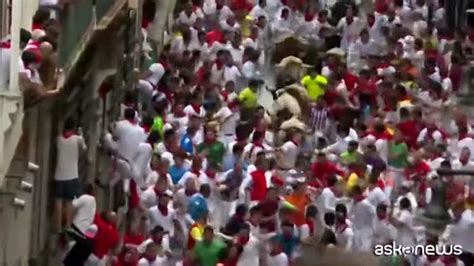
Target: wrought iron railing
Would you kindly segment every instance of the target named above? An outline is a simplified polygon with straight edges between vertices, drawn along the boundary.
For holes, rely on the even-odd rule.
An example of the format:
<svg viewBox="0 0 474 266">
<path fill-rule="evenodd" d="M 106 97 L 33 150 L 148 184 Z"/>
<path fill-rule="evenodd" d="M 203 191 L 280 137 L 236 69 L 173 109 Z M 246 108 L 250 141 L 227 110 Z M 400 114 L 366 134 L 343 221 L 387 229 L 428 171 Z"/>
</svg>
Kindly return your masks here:
<svg viewBox="0 0 474 266">
<path fill-rule="evenodd" d="M 74 1 L 63 10 L 62 19 L 62 28 L 60 36 L 59 61 L 60 66 L 65 67 L 73 63 L 76 57 L 84 46 L 87 44 L 88 38 L 95 27 L 107 14 L 118 1 L 126 2 L 122 0 L 82 0 L 80 1 Z"/>
<path fill-rule="evenodd" d="M 95 0 L 96 11 L 97 21 L 99 21 L 104 17 L 114 4 L 117 1 L 113 0 Z"/>
<path fill-rule="evenodd" d="M 95 23 L 94 9 L 93 0 L 83 0 L 79 1 L 75 1 L 64 9 L 62 16 L 62 26 L 59 43 L 60 44 L 58 57 L 60 66 L 65 66 L 71 59 L 71 58 L 84 42 L 83 41 L 85 34 L 91 27 L 94 27 Z"/>
</svg>

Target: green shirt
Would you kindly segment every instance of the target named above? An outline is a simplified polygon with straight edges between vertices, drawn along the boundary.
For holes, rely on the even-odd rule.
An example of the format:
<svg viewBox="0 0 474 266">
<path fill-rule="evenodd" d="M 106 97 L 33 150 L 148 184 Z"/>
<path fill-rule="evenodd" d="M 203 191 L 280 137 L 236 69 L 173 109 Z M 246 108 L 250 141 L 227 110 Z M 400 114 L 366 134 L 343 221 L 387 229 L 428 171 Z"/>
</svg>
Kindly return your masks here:
<svg viewBox="0 0 474 266">
<path fill-rule="evenodd" d="M 198 145 L 197 150 L 198 154 L 204 151 L 205 150 L 207 150 L 207 154 L 206 158 L 208 162 L 216 166 L 217 165 L 221 165 L 222 163 L 225 152 L 226 151 L 225 146 L 222 142 L 216 141 L 214 143 L 210 144 L 204 142 Z"/>
<path fill-rule="evenodd" d="M 158 131 L 161 137 L 163 137 L 164 131 L 164 125 L 162 117 L 158 116 L 154 118 L 153 124 L 151 128 L 154 131 Z"/>
<path fill-rule="evenodd" d="M 359 157 L 359 153 L 355 151 L 354 152 L 350 152 L 346 151 L 341 154 L 341 159 L 343 163 L 347 165 L 352 164 L 358 162 Z"/>
<path fill-rule="evenodd" d="M 392 167 L 399 168 L 405 168 L 408 164 L 408 160 L 409 152 L 407 144 L 403 142 L 400 143 L 391 145 L 390 145 L 389 149 L 390 157 L 389 163 Z"/>
<path fill-rule="evenodd" d="M 307 90 L 310 100 L 315 101 L 321 96 L 324 95 L 325 91 L 324 89 L 325 87 L 328 83 L 327 78 L 321 75 L 318 75 L 314 77 L 309 76 L 311 75 L 306 75 L 301 81 L 301 83 Z"/>
<path fill-rule="evenodd" d="M 205 243 L 204 241 L 200 241 L 195 245 L 194 250 L 194 254 L 200 266 L 214 266 L 218 263 L 224 249 L 226 245 L 222 241 L 214 239 L 211 243 Z"/>
<path fill-rule="evenodd" d="M 252 109 L 257 107 L 258 103 L 258 95 L 249 88 L 245 88 L 247 89 L 242 90 L 239 95 L 239 101 L 242 102 L 243 106 L 246 108 Z"/>
</svg>

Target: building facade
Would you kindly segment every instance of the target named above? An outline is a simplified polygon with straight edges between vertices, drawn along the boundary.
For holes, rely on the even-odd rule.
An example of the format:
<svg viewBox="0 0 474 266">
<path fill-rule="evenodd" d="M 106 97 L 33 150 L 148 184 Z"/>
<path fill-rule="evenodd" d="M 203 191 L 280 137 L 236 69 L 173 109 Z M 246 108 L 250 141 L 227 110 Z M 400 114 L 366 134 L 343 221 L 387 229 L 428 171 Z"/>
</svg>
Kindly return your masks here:
<svg viewBox="0 0 474 266">
<path fill-rule="evenodd" d="M 61 30 L 57 55 L 58 66 L 61 70 L 60 86 L 62 91 L 58 97 L 34 101 L 24 98 L 18 86 L 18 68 L 12 63 L 9 89 L 0 87 L 0 265 L 11 266 L 36 265 L 60 265 L 56 255 L 57 238 L 52 232 L 53 199 L 52 188 L 56 155 L 55 140 L 66 118 L 72 117 L 79 121 L 89 148 L 87 154 L 81 157 L 80 178 L 83 183 L 92 182 L 98 177 L 103 176 L 100 165 L 103 157 L 98 150 L 100 139 L 110 120 L 117 115 L 118 110 L 111 103 L 120 100 L 124 90 L 132 83 L 130 75 L 140 53 L 134 52 L 140 36 L 140 0 L 80 0 L 73 3 L 59 10 Z M 31 29 L 31 19 L 38 7 L 38 0 L 0 0 L 2 15 L 1 28 L 2 38 L 10 35 L 12 47 L 19 47 L 19 36 L 20 28 Z M 12 52 L 18 58 L 21 51 L 17 49 Z M 102 91 L 108 90 L 107 97 Z M 8 14 L 12 19 L 5 19 Z"/>
</svg>

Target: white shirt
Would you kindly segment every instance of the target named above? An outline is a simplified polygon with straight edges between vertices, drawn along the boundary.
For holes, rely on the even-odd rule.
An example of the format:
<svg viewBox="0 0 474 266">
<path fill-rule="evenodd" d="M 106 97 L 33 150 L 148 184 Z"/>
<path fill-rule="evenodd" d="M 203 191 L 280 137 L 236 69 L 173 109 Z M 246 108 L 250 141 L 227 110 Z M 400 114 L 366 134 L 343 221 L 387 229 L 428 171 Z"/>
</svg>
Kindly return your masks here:
<svg viewBox="0 0 474 266">
<path fill-rule="evenodd" d="M 382 203 L 386 205 L 387 206 L 389 206 L 389 201 L 386 195 L 382 190 L 380 187 L 376 186 L 376 187 L 368 192 L 367 199 L 375 208 L 380 204 Z"/>
<path fill-rule="evenodd" d="M 366 57 L 370 55 L 378 53 L 377 52 L 377 45 L 373 39 L 370 39 L 367 43 L 363 43 L 359 38 L 354 44 L 354 48 L 356 52 L 357 53 L 361 56 L 359 57 Z"/>
<path fill-rule="evenodd" d="M 230 44 L 228 44 L 227 47 L 227 49 L 230 53 L 232 57 L 234 63 L 235 63 L 238 65 L 242 65 L 243 48 L 244 47 L 240 46 L 237 48 L 236 48 Z"/>
<path fill-rule="evenodd" d="M 135 156 L 138 152 L 139 147 L 140 143 L 145 142 L 147 137 L 147 136 L 143 128 L 136 124 L 133 124 L 127 120 L 123 120 L 116 123 L 114 134 L 118 139 L 117 141 L 117 152 L 124 158 L 130 161 L 132 161 Z"/>
<path fill-rule="evenodd" d="M 238 68 L 234 65 L 229 67 L 227 66 L 224 67 L 224 83 L 226 83 L 229 81 L 233 81 L 235 85 L 236 83 L 237 85 L 238 80 L 241 76 L 241 74 Z"/>
<path fill-rule="evenodd" d="M 474 161 L 470 160 L 465 164 L 461 163 L 458 158 L 452 162 L 452 168 L 456 170 L 474 170 Z M 469 176 L 455 176 L 456 179 L 460 179 L 469 184 L 471 177 Z"/>
<path fill-rule="evenodd" d="M 395 238 L 395 234 L 396 230 L 390 223 L 387 219 L 383 220 L 377 219 L 375 223 L 374 235 L 373 236 L 374 241 L 374 245 L 381 245 L 386 244 L 390 242 Z"/>
<path fill-rule="evenodd" d="M 282 252 L 282 253 L 279 254 L 275 256 L 268 255 L 267 258 L 267 264 L 273 266 L 287 266 L 289 265 L 288 258 L 286 254 Z"/>
<path fill-rule="evenodd" d="M 80 231 L 84 233 L 89 226 L 93 223 L 96 212 L 96 201 L 95 197 L 87 194 L 83 194 L 78 198 L 74 199 L 72 203 L 73 207 L 75 210 L 75 214 L 72 222 Z"/>
<path fill-rule="evenodd" d="M 322 213 L 323 217 L 325 213 L 330 212 L 335 212 L 336 201 L 336 197 L 334 193 L 330 188 L 326 187 L 322 190 L 322 191 L 318 199 Z"/>
<path fill-rule="evenodd" d="M 398 228 L 396 240 L 397 243 L 405 247 L 414 246 L 416 242 L 414 227 L 414 215 L 409 211 L 405 210 L 401 210 L 397 218 L 397 220 L 403 224 L 402 226 Z"/>
<path fill-rule="evenodd" d="M 353 17 L 353 21 L 349 26 L 346 19 L 346 17 L 342 17 L 344 18 L 341 18 L 336 27 L 342 31 L 342 33 L 341 48 L 346 50 L 349 46 L 349 44 L 355 42 L 359 36 L 361 25 L 360 26 L 360 21 L 358 17 Z"/>
<path fill-rule="evenodd" d="M 256 71 L 257 72 L 256 64 L 251 61 L 246 61 L 243 65 L 241 71 L 242 75 L 247 79 L 251 79 L 253 78 L 257 75 Z"/>
<path fill-rule="evenodd" d="M 244 266 L 253 265 L 257 266 L 260 264 L 259 261 L 259 256 L 260 252 L 259 245 L 259 240 L 255 237 L 251 235 L 250 236 L 249 240 L 243 247 L 243 249 L 241 254 L 237 262 L 237 266 Z"/>
<path fill-rule="evenodd" d="M 161 257 L 157 256 L 155 260 L 156 261 L 150 262 L 145 258 L 141 258 L 138 262 L 137 266 L 164 266 L 166 263 L 166 257 Z"/>
<path fill-rule="evenodd" d="M 474 215 L 472 210 L 465 210 L 458 221 L 454 223 L 449 225 L 446 229 L 447 241 L 449 244 L 456 245 L 461 245 L 463 250 L 463 251 L 467 252 L 474 253 Z"/>
<path fill-rule="evenodd" d="M 145 183 L 145 178 L 150 174 L 151 170 L 150 164 L 153 154 L 153 150 L 152 146 L 148 143 L 144 142 L 139 144 L 138 151 L 132 163 L 132 169 L 133 177 L 137 183 L 138 187 L 144 187 Z"/>
<path fill-rule="evenodd" d="M 415 210 L 417 207 L 418 206 L 416 197 L 415 196 L 412 192 L 408 192 L 408 193 L 404 195 L 400 195 L 395 202 L 394 207 L 394 212 L 395 214 L 399 214 L 400 210 L 399 208 L 400 206 L 400 201 L 405 197 L 410 201 L 411 209 Z"/>
<path fill-rule="evenodd" d="M 432 136 L 431 136 L 435 143 L 440 143 L 443 139 L 443 135 L 437 130 L 435 130 L 432 134 Z M 417 138 L 417 142 L 420 143 L 424 141 L 427 136 L 428 132 L 427 128 L 425 128 L 421 130 Z"/>
<path fill-rule="evenodd" d="M 155 241 L 152 240 L 154 239 L 148 238 L 139 245 L 138 244 L 137 251 L 141 254 L 145 253 L 147 245 Z M 167 234 L 163 236 L 161 242 L 161 246 L 164 252 L 165 251 L 170 251 L 169 242 L 169 235 Z M 159 256 L 158 258 L 160 258 Z"/>
<path fill-rule="evenodd" d="M 148 209 L 156 205 L 157 205 L 158 198 L 154 188 L 155 187 L 151 186 L 141 193 L 140 197 L 140 201 L 143 206 L 143 207 Z"/>
<path fill-rule="evenodd" d="M 54 179 L 58 181 L 64 181 L 71 180 L 75 179 L 79 177 L 78 167 L 79 155 L 80 151 L 86 149 L 86 145 L 82 136 L 77 135 L 73 135 L 68 138 L 61 136 L 57 138 L 57 159 L 55 175 Z"/>
<path fill-rule="evenodd" d="M 267 18 L 268 20 L 268 16 L 265 10 L 259 5 L 255 5 L 257 6 L 254 6 L 248 15 L 252 17 L 252 18 L 256 20 L 261 16 L 263 16 Z"/>
<path fill-rule="evenodd" d="M 230 110 L 231 109 L 226 106 L 225 106 L 220 109 L 219 110 L 215 115 L 219 120 L 220 124 L 220 131 L 222 135 L 226 136 L 235 134 L 235 129 L 237 125 L 238 115 L 238 113 L 235 113 Z"/>
<path fill-rule="evenodd" d="M 156 86 L 161 79 L 165 73 L 165 70 L 162 64 L 158 63 L 154 63 L 150 65 L 149 70 L 151 73 L 151 75 L 145 79 L 153 85 Z"/>
<path fill-rule="evenodd" d="M 279 166 L 285 169 L 291 169 L 295 167 L 296 162 L 298 155 L 300 151 L 299 147 L 293 142 L 291 141 L 287 141 L 281 146 L 282 158 Z"/>
<path fill-rule="evenodd" d="M 232 24 L 233 25 L 229 24 L 227 20 L 224 20 L 220 22 L 220 26 L 222 30 L 227 31 L 236 31 L 240 29 L 240 24 L 236 22 L 235 22 Z"/>
<path fill-rule="evenodd" d="M 173 219 L 175 215 L 174 214 L 174 210 L 170 208 L 168 208 L 168 212 L 166 216 L 162 214 L 160 210 L 159 211 L 158 206 L 153 206 L 148 210 L 149 222 L 149 228 L 150 230 L 159 225 L 163 227 L 164 231 L 171 232 L 173 232 L 172 231 L 174 227 Z"/>
<path fill-rule="evenodd" d="M 151 171 L 147 177 L 146 180 L 146 186 L 149 187 L 154 186 L 157 182 L 159 178 L 159 176 L 157 172 L 155 171 Z M 171 188 L 173 184 L 171 176 L 168 174 L 166 174 L 167 183 L 169 187 L 170 188 Z"/>
<path fill-rule="evenodd" d="M 205 16 L 201 13 L 203 12 L 199 9 L 190 14 L 190 16 L 187 15 L 183 9 L 182 13 L 181 11 L 176 22 L 176 23 L 180 24 L 179 23 L 187 24 L 185 25 L 191 26 L 197 21 L 195 20 L 199 17 L 202 18 Z"/>
<path fill-rule="evenodd" d="M 356 229 L 364 229 L 368 228 L 373 229 L 374 227 L 376 216 L 375 207 L 366 199 L 363 200 L 358 202 L 354 204 L 352 208 L 351 213 L 352 218 L 350 219 L 353 223 L 353 227 Z"/>
<path fill-rule="evenodd" d="M 197 187 L 200 187 L 200 184 L 205 183 L 205 182 L 207 179 L 207 177 L 204 172 L 200 171 L 199 177 L 194 173 L 190 171 L 189 171 L 185 173 L 179 181 L 177 185 L 184 186 L 187 180 L 191 178 L 195 180 Z"/>
<path fill-rule="evenodd" d="M 207 15 L 217 15 L 219 21 L 226 20 L 228 17 L 233 16 L 233 13 L 229 7 L 225 5 L 219 10 L 217 10 L 216 5 L 214 0 L 206 0 L 204 3 L 203 8 L 203 12 Z"/>
<path fill-rule="evenodd" d="M 167 121 L 169 121 L 172 125 L 176 125 L 178 129 L 177 128 L 177 132 L 180 137 L 184 135 L 186 132 L 186 130 L 189 120 L 188 116 L 178 117 L 176 117 L 172 114 L 171 114 L 167 116 Z"/>
<path fill-rule="evenodd" d="M 348 227 L 343 230 L 345 231 L 339 232 L 338 233 L 337 229 L 335 233 L 338 246 L 339 246 L 347 251 L 349 251 L 352 249 L 353 245 L 354 236 L 354 232 L 350 226 L 348 226 Z"/>
<path fill-rule="evenodd" d="M 205 108 L 201 106 L 198 113 L 191 105 L 187 105 L 183 110 L 186 115 L 188 116 L 188 118 L 192 116 L 201 117 L 205 117 L 206 113 Z"/>
</svg>

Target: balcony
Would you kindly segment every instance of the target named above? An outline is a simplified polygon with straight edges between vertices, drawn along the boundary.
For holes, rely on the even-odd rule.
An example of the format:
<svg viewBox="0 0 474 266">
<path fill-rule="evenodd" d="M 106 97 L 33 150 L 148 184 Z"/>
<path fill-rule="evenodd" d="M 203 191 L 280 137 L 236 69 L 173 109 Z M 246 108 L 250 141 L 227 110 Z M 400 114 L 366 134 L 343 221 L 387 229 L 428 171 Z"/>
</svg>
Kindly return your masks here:
<svg viewBox="0 0 474 266">
<path fill-rule="evenodd" d="M 64 18 L 61 22 L 62 26 L 59 42 L 58 62 L 60 67 L 64 70 L 66 82 L 70 73 L 73 72 L 81 57 L 91 43 L 97 31 L 105 29 L 124 6 L 128 0 L 82 0 L 80 1 L 74 1 L 63 9 Z"/>
</svg>

